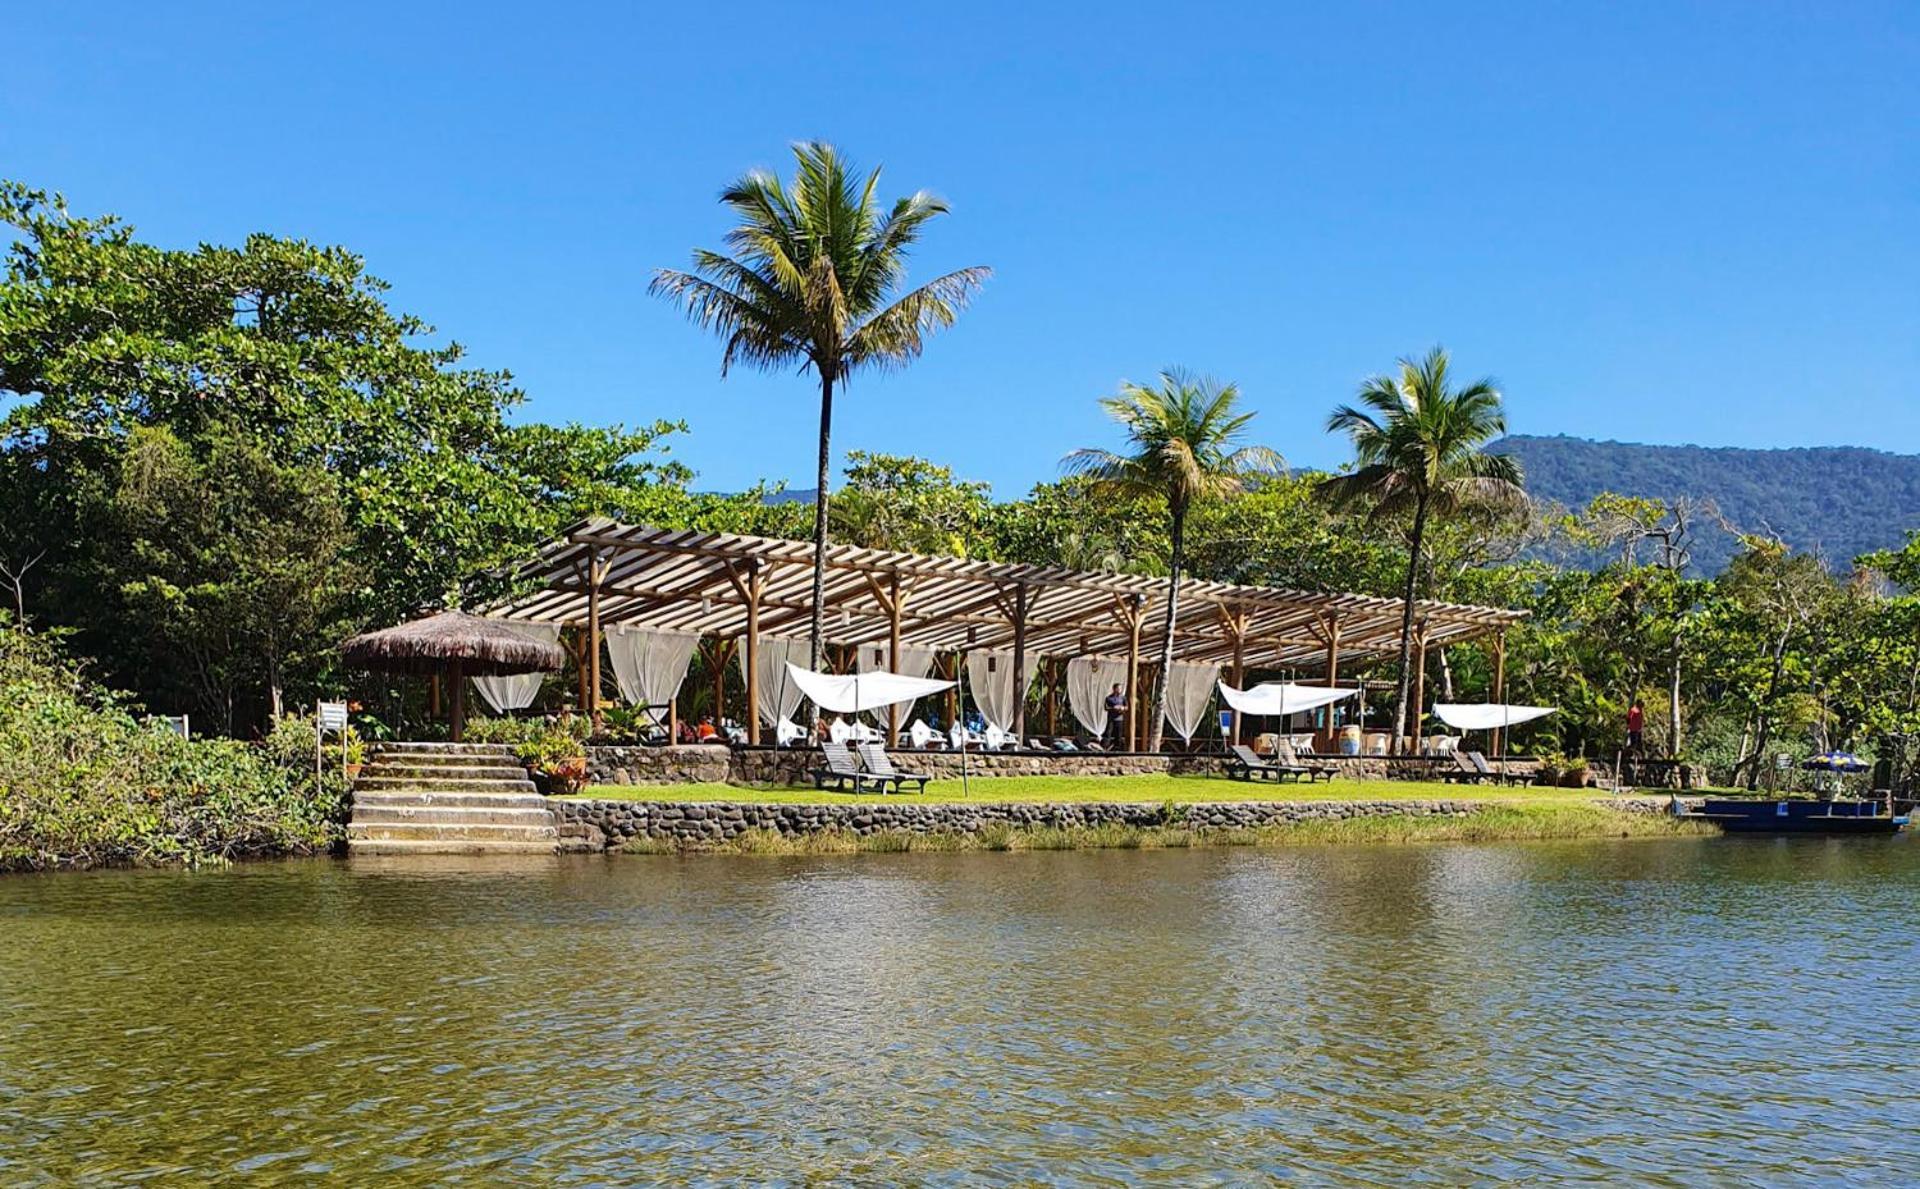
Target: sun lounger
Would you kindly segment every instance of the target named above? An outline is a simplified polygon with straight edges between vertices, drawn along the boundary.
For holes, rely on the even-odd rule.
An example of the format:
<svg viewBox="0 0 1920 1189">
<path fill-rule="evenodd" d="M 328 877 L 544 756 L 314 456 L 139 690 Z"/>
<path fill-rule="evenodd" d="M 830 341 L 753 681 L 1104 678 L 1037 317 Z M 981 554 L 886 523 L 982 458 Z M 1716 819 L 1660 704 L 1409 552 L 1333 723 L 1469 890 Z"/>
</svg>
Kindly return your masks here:
<svg viewBox="0 0 1920 1189">
<path fill-rule="evenodd" d="M 1473 769 L 1483 777 L 1501 784 L 1525 783 L 1529 777 L 1519 772 L 1496 768 L 1489 762 L 1483 753 L 1476 751 L 1469 751 L 1464 753 L 1466 759 Z"/>
<path fill-rule="evenodd" d="M 1454 783 L 1472 783 L 1476 784 L 1495 778 L 1495 773 L 1483 771 L 1472 762 L 1471 756 L 1476 753 L 1450 752 L 1447 758 L 1452 765 L 1435 765 L 1435 774 L 1444 781 Z"/>
<path fill-rule="evenodd" d="M 902 771 L 894 767 L 885 748 L 878 744 L 863 744 L 858 747 L 858 754 L 872 781 L 880 782 L 884 792 L 886 783 L 891 782 L 897 791 L 904 792 L 904 783 L 917 782 L 917 792 L 924 792 L 927 784 L 933 778 L 923 774 Z"/>
<path fill-rule="evenodd" d="M 908 736 L 913 747 L 918 750 L 928 750 L 942 748 L 946 745 L 945 737 L 917 718 L 909 727 Z"/>
<path fill-rule="evenodd" d="M 832 782 L 837 791 L 847 791 L 849 783 L 854 793 L 862 792 L 871 778 L 860 766 L 851 750 L 844 743 L 830 742 L 822 743 L 821 750 L 824 766 L 812 770 L 810 774 L 817 789 L 824 789 L 828 782 Z"/>
<path fill-rule="evenodd" d="M 1297 780 L 1308 772 L 1303 766 L 1273 763 L 1262 759 L 1249 747 L 1243 744 L 1232 746 L 1233 759 L 1229 762 L 1228 775 L 1236 779 L 1251 780 L 1256 777 L 1275 780 L 1286 779 Z"/>
<path fill-rule="evenodd" d="M 1276 759 L 1278 766 L 1297 770 L 1311 781 L 1320 780 L 1331 780 L 1337 770 L 1334 765 L 1301 759 L 1289 742 L 1283 740 L 1277 744 Z"/>
</svg>

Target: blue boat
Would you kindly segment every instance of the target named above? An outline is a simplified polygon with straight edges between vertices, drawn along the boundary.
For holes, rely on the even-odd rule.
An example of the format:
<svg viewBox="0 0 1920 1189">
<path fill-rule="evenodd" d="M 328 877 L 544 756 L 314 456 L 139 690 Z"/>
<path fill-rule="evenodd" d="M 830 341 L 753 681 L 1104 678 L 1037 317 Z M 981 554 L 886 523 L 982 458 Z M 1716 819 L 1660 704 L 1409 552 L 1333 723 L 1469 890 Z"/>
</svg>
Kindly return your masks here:
<svg viewBox="0 0 1920 1189">
<path fill-rule="evenodd" d="M 1728 832 L 1845 834 L 1883 835 L 1896 833 L 1908 825 L 1909 814 L 1890 812 L 1888 802 L 1853 799 L 1814 800 L 1810 799 L 1762 800 L 1747 798 L 1708 798 L 1698 810 L 1676 812 L 1682 819 L 1712 822 Z"/>
</svg>

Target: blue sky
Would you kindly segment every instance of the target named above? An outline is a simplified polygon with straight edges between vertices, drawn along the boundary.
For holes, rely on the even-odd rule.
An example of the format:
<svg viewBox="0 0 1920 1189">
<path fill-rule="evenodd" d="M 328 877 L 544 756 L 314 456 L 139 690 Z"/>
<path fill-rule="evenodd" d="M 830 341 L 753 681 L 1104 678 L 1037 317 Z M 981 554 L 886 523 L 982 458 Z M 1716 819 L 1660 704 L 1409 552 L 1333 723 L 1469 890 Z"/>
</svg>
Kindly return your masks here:
<svg viewBox="0 0 1920 1189">
<path fill-rule="evenodd" d="M 914 274 L 985 263 L 997 271 L 975 307 L 906 373 L 861 378 L 838 408 L 837 447 L 923 454 L 1011 495 L 1052 475 L 1069 448 L 1113 442 L 1093 400 L 1175 363 L 1239 381 L 1262 437 L 1299 466 L 1332 466 L 1347 453 L 1320 426 L 1364 376 L 1439 341 L 1465 370 L 1502 381 L 1514 431 L 1746 446 L 1846 443 L 1920 452 L 1920 6 L 1864 0 L 1842 4 L 780 5 L 15 5 L 0 24 L 9 69 L 0 93 L 0 174 L 66 192 L 77 210 L 118 212 L 162 244 L 236 240 L 255 230 L 351 246 L 393 287 L 393 300 L 467 345 L 475 363 L 512 369 L 540 419 L 689 421 L 679 453 L 716 489 L 770 476 L 808 484 L 816 404 L 810 377 L 718 373 L 719 347 L 644 290 L 650 273 L 721 237 L 717 189 L 750 166 L 785 167 L 788 142 L 819 136 L 886 170 L 886 193 L 933 188 L 954 208 L 928 235 Z"/>
</svg>

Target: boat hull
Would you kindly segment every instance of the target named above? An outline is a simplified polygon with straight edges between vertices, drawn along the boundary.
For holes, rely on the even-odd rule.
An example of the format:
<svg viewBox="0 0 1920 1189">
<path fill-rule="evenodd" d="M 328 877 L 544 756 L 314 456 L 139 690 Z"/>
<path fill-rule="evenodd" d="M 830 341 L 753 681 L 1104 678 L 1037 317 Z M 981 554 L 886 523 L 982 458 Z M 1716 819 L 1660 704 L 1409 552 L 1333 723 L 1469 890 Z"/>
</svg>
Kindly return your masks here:
<svg viewBox="0 0 1920 1189">
<path fill-rule="evenodd" d="M 1795 833 L 1841 835 L 1887 835 L 1899 832 L 1909 823 L 1906 814 L 1888 815 L 1883 803 L 1862 801 L 1765 801 L 1738 799 L 1708 799 L 1700 810 L 1681 815 L 1690 820 L 1709 821 L 1732 833 Z"/>
</svg>

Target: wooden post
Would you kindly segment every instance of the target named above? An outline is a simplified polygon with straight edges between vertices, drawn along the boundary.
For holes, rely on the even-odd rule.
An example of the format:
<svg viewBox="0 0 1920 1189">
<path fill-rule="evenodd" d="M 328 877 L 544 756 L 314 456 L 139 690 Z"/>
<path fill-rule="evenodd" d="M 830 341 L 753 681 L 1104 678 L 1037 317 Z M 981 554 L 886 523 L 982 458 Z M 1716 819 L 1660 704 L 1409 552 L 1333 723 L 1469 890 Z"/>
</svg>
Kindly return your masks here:
<svg viewBox="0 0 1920 1189">
<path fill-rule="evenodd" d="M 1326 676 L 1325 680 L 1328 687 L 1335 687 L 1338 683 L 1341 638 L 1340 623 L 1338 614 L 1328 613 L 1323 620 L 1326 649 L 1325 658 Z M 1327 737 L 1329 750 L 1338 752 L 1334 728 L 1335 711 L 1333 702 L 1327 708 Z"/>
<path fill-rule="evenodd" d="M 945 679 L 956 683 L 947 689 L 944 694 L 947 727 L 950 734 L 952 726 L 959 721 L 958 690 L 957 684 L 962 655 L 956 651 L 948 654 L 941 660 L 941 671 Z"/>
<path fill-rule="evenodd" d="M 577 691 L 577 706 L 582 714 L 589 713 L 588 679 L 586 637 L 585 628 L 577 628 L 573 634 L 572 654 L 576 665 Z"/>
<path fill-rule="evenodd" d="M 1043 687 L 1045 691 L 1045 703 L 1047 730 L 1049 738 L 1057 736 L 1057 696 L 1062 670 L 1062 662 L 1056 658 L 1044 663 Z"/>
<path fill-rule="evenodd" d="M 588 592 L 588 663 L 589 713 L 593 733 L 599 734 L 603 726 L 601 703 L 602 678 L 600 665 L 601 639 L 600 583 L 604 580 L 605 570 L 596 553 L 593 561 Z"/>
<path fill-rule="evenodd" d="M 889 575 L 886 597 L 882 600 L 889 615 L 889 670 L 896 675 L 900 673 L 902 624 L 904 608 L 904 596 L 899 574 L 894 572 Z M 889 746 L 898 746 L 901 727 L 899 703 L 895 703 L 888 708 Z"/>
<path fill-rule="evenodd" d="M 1427 626 L 1423 622 L 1415 627 L 1415 644 L 1417 651 L 1414 681 L 1410 691 L 1411 703 L 1409 721 L 1409 728 L 1413 742 L 1413 754 L 1419 756 L 1424 710 L 1425 680 L 1427 656 Z"/>
<path fill-rule="evenodd" d="M 1140 634 L 1144 612 L 1144 596 L 1134 595 L 1129 605 L 1123 621 L 1129 632 L 1129 645 L 1127 674 L 1125 731 L 1129 750 L 1136 749 L 1136 723 L 1138 719 L 1136 712 L 1139 671 Z"/>
<path fill-rule="evenodd" d="M 1491 647 L 1493 668 L 1492 693 L 1492 702 L 1505 703 L 1504 677 L 1505 663 L 1505 632 L 1501 631 L 1493 634 Z M 1496 759 L 1504 756 L 1505 733 L 1503 729 L 1496 727 L 1492 734 L 1492 751 Z"/>
<path fill-rule="evenodd" d="M 1025 747 L 1026 676 L 1026 625 L 1029 597 L 1027 586 L 1023 583 L 1016 585 L 1014 595 L 1014 615 L 1013 682 L 1014 704 L 1012 714 L 1012 733 L 1015 737 L 1015 748 Z"/>
<path fill-rule="evenodd" d="M 762 569 L 757 558 L 748 563 L 747 583 L 747 624 L 745 642 L 745 658 L 747 717 L 747 741 L 750 746 L 757 746 L 760 740 L 759 691 L 759 629 L 761 596 L 764 583 Z"/>
<path fill-rule="evenodd" d="M 441 679 L 439 673 L 430 675 L 428 716 L 429 720 L 437 720 L 441 715 Z"/>
<path fill-rule="evenodd" d="M 463 741 L 465 716 L 464 693 L 465 682 L 463 661 L 454 658 L 449 665 L 449 676 L 451 685 L 450 698 L 450 724 L 449 737 L 451 741 L 457 743 Z"/>
</svg>

